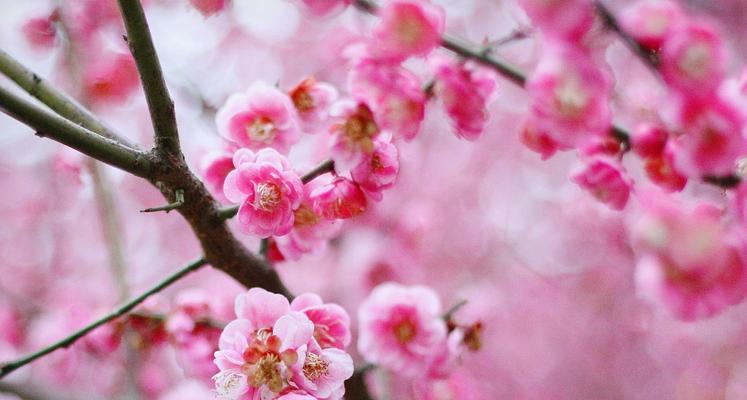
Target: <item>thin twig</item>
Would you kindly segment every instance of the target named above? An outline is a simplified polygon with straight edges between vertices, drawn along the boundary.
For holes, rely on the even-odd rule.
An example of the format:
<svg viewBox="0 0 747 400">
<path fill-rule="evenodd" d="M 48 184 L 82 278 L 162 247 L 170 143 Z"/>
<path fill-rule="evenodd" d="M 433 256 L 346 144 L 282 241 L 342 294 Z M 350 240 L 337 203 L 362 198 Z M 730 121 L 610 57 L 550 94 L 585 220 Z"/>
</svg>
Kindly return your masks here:
<svg viewBox="0 0 747 400">
<path fill-rule="evenodd" d="M 173 101 L 167 88 L 142 5 L 140 0 L 118 0 L 127 33 L 127 40 L 141 78 L 155 133 L 156 150 L 159 152 L 181 157 L 181 153 Z"/>
<path fill-rule="evenodd" d="M 140 177 L 148 177 L 150 173 L 150 161 L 145 153 L 128 147 L 111 139 L 104 137 L 36 105 L 5 88 L 0 87 L 0 110 L 34 129 L 38 136 L 50 138 L 106 163 Z"/>
<path fill-rule="evenodd" d="M 145 213 L 163 211 L 167 213 L 184 205 L 185 200 L 184 195 L 184 189 L 178 189 L 174 191 L 175 200 L 171 203 L 165 205 L 157 207 L 144 209 L 139 211 Z"/>
<path fill-rule="evenodd" d="M 629 34 L 623 30 L 612 12 L 600 1 L 595 1 L 596 13 L 601 17 L 607 28 L 616 33 L 621 40 L 628 46 L 630 50 L 638 56 L 654 73 L 658 77 L 660 77 L 658 70 L 660 60 L 657 53 L 645 48 Z"/>
<path fill-rule="evenodd" d="M 460 309 L 465 305 L 467 304 L 467 300 L 463 299 L 453 305 L 443 314 L 442 318 L 447 321 L 451 320 L 456 312 Z"/>
<path fill-rule="evenodd" d="M 124 315 L 151 296 L 161 291 L 190 273 L 207 264 L 207 262 L 204 258 L 200 258 L 178 271 L 168 277 L 150 289 L 116 309 L 108 314 L 69 336 L 51 345 L 12 362 L 4 363 L 0 369 L 0 379 L 19 368 L 61 348 L 66 348 L 98 327 Z"/>
</svg>

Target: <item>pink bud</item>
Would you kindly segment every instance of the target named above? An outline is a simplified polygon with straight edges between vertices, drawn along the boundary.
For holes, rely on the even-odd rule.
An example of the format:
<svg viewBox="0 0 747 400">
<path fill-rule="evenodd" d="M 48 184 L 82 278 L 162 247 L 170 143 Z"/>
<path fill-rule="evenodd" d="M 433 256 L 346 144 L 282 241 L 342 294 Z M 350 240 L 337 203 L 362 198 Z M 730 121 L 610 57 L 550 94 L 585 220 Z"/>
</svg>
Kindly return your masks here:
<svg viewBox="0 0 747 400">
<path fill-rule="evenodd" d="M 313 207 L 315 212 L 325 218 L 330 219 L 345 219 L 354 217 L 360 214 L 366 210 L 367 204 L 366 198 L 362 190 L 355 182 L 343 177 L 337 177 L 332 183 L 320 187 L 314 190 L 310 196 L 313 203 Z"/>
</svg>

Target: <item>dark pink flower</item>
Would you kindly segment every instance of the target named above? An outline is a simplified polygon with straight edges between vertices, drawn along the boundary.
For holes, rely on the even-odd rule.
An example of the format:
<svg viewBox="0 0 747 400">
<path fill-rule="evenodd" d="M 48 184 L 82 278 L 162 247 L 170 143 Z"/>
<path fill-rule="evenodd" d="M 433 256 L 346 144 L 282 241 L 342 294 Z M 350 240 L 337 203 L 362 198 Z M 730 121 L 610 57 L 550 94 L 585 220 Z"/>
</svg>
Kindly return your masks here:
<svg viewBox="0 0 747 400">
<path fill-rule="evenodd" d="M 372 52 L 378 58 L 399 62 L 411 56 L 424 56 L 439 45 L 444 28 L 445 22 L 444 12 L 440 6 L 432 4 L 426 0 L 391 0 L 379 9 L 379 19 L 373 30 Z"/>
<path fill-rule="evenodd" d="M 315 213 L 327 219 L 345 219 L 352 218 L 360 214 L 366 210 L 367 204 L 365 195 L 357 183 L 343 177 L 337 177 L 331 183 L 322 186 L 313 190 L 310 196 L 313 205 L 313 209 Z"/>
<path fill-rule="evenodd" d="M 368 196 L 379 202 L 383 197 L 383 191 L 393 186 L 397 178 L 399 171 L 398 151 L 394 144 L 387 138 L 380 137 L 374 141 L 374 150 L 370 157 L 350 171 L 353 179 Z"/>
<path fill-rule="evenodd" d="M 631 187 L 631 183 L 618 163 L 612 160 L 602 157 L 593 157 L 585 163 L 583 169 L 573 175 L 571 179 L 582 188 L 592 194 L 596 199 L 605 204 L 614 210 L 622 210 L 626 205 L 630 195 Z"/>
</svg>

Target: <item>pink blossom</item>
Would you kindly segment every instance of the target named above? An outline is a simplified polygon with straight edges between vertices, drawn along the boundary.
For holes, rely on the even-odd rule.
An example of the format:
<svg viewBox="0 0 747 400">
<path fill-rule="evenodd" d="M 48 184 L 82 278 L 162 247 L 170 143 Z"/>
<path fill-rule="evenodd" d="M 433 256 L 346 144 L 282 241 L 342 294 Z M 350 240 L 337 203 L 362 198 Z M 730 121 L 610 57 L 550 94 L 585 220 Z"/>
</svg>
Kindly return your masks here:
<svg viewBox="0 0 747 400">
<path fill-rule="evenodd" d="M 431 289 L 421 286 L 405 286 L 393 283 L 385 283 L 375 288 L 361 305 L 358 312 L 359 330 L 358 350 L 367 361 L 389 369 L 398 374 L 409 377 L 422 376 L 427 373 L 433 361 L 446 345 L 446 323 L 440 316 L 441 306 L 437 296 Z"/>
<path fill-rule="evenodd" d="M 527 84 L 527 89 L 531 97 L 531 113 L 537 124 L 536 129 L 546 132 L 561 146 L 577 147 L 591 137 L 607 135 L 611 124 L 611 113 L 609 107 L 609 83 L 604 74 L 587 55 L 573 49 L 553 47 L 540 62 Z"/>
<path fill-rule="evenodd" d="M 262 81 L 257 81 L 251 85 L 246 92 L 232 95 L 216 114 L 216 122 L 219 133 L 224 137 L 242 147 L 256 150 L 266 147 L 271 147 L 282 153 L 287 153 L 292 145 L 300 139 L 300 131 L 297 114 L 290 98 L 280 90 Z"/>
<path fill-rule="evenodd" d="M 399 62 L 411 56 L 425 56 L 440 44 L 442 34 L 444 30 L 445 20 L 445 15 L 443 10 L 440 6 L 432 4 L 426 0 L 393 0 L 386 3 L 379 11 L 379 19 L 372 32 L 373 37 L 372 50 L 377 57 L 395 62 Z"/>
<path fill-rule="evenodd" d="M 332 13 L 337 12 L 347 7 L 353 0 L 299 0 L 312 15 L 321 16 L 328 15 Z"/>
<path fill-rule="evenodd" d="M 383 191 L 393 186 L 397 178 L 399 171 L 398 151 L 394 144 L 387 138 L 380 137 L 374 141 L 374 150 L 370 158 L 366 160 L 350 171 L 353 179 L 368 196 L 379 202 L 383 197 Z"/>
<path fill-rule="evenodd" d="M 471 63 L 461 61 L 454 58 L 440 57 L 434 59 L 433 65 L 436 76 L 436 92 L 442 103 L 450 119 L 454 132 L 458 137 L 471 141 L 477 140 L 482 133 L 489 116 L 487 109 L 487 105 L 495 92 L 496 82 L 494 73 Z"/>
<path fill-rule="evenodd" d="M 138 87 L 140 83 L 138 71 L 134 60 L 129 53 L 103 53 L 94 59 L 90 64 L 86 65 L 84 72 L 84 80 L 86 93 L 89 98 L 94 101 L 122 101 L 134 90 Z"/>
<path fill-rule="evenodd" d="M 240 204 L 238 215 L 239 226 L 244 232 L 261 237 L 278 236 L 288 234 L 294 225 L 294 209 L 300 205 L 302 198 L 303 191 L 302 183 L 298 174 L 294 172 L 287 160 L 275 150 L 270 148 L 265 148 L 254 154 L 250 150 L 240 149 L 234 156 L 234 164 L 236 168 L 227 175 L 224 186 L 224 192 L 227 199 L 232 202 Z"/>
<path fill-rule="evenodd" d="M 206 17 L 209 17 L 223 10 L 227 6 L 228 0 L 190 0 L 190 4 L 202 14 Z"/>
<path fill-rule="evenodd" d="M 710 26 L 700 22 L 678 24 L 662 48 L 660 58 L 660 68 L 665 81 L 673 88 L 688 97 L 710 97 L 712 92 L 716 90 L 724 78 L 726 65 L 726 55 L 720 37 Z"/>
<path fill-rule="evenodd" d="M 687 182 L 687 178 L 680 173 L 676 168 L 674 164 L 674 154 L 672 146 L 667 145 L 661 155 L 657 156 L 649 157 L 644 160 L 644 167 L 648 177 L 656 184 L 660 187 L 669 192 L 681 191 L 685 186 Z"/>
<path fill-rule="evenodd" d="M 663 152 L 668 139 L 668 133 L 661 125 L 647 123 L 643 123 L 638 125 L 632 133 L 631 144 L 633 151 L 641 157 L 655 157 L 660 156 Z"/>
<path fill-rule="evenodd" d="M 374 147 L 373 140 L 381 132 L 370 106 L 364 103 L 351 100 L 343 100 L 334 104 L 330 112 L 332 119 L 332 124 L 330 128 L 331 138 L 331 151 L 336 170 L 343 172 L 348 171 L 371 155 Z"/>
<path fill-rule="evenodd" d="M 341 226 L 341 221 L 330 220 L 323 218 L 314 211 L 311 195 L 313 190 L 329 182 L 323 176 L 304 185 L 303 194 L 303 199 L 300 205 L 294 212 L 294 227 L 288 235 L 276 237 L 274 241 L 278 250 L 283 258 L 294 261 L 300 259 L 302 255 L 323 250 L 328 240 L 338 233 Z"/>
<path fill-rule="evenodd" d="M 594 20 L 594 10 L 590 0 L 519 0 L 519 3 L 532 20 L 547 36 L 570 41 L 580 41 L 583 37 L 592 27 Z"/>
<path fill-rule="evenodd" d="M 58 15 L 54 14 L 48 17 L 34 18 L 30 19 L 23 25 L 22 30 L 25 37 L 33 47 L 40 49 L 45 49 L 52 48 L 55 44 L 57 37 L 57 27 L 54 25 Z"/>
<path fill-rule="evenodd" d="M 664 305 L 676 318 L 690 320 L 713 316 L 728 306 L 742 301 L 747 293 L 747 273 L 743 259 L 745 240 L 743 232 L 730 229 L 721 221 L 721 211 L 710 204 L 700 204 L 695 207 L 686 207 L 663 195 L 655 193 L 646 193 L 642 198 L 643 211 L 633 222 L 633 238 L 638 248 L 639 258 L 636 273 L 636 281 L 639 291 Z"/>
<path fill-rule="evenodd" d="M 622 210 L 627 203 L 631 189 L 631 182 L 625 175 L 620 165 L 613 161 L 603 157 L 595 157 L 585 162 L 583 169 L 574 174 L 571 179 L 584 189 L 593 195 L 596 199 L 605 204 L 614 210 Z"/>
<path fill-rule="evenodd" d="M 570 148 L 561 146 L 545 131 L 537 128 L 537 123 L 531 115 L 527 118 L 525 118 L 520 127 L 521 132 L 520 139 L 523 144 L 529 149 L 539 154 L 540 154 L 542 160 L 546 160 L 553 156 L 556 152 L 569 149 Z"/>
<path fill-rule="evenodd" d="M 338 305 L 333 303 L 323 303 L 321 298 L 317 295 L 310 293 L 305 293 L 295 298 L 290 306 L 292 310 L 304 312 L 314 325 L 314 338 L 321 348 L 328 348 L 333 347 L 339 349 L 345 349 L 349 344 L 351 340 L 350 325 L 350 320 L 346 311 Z"/>
<path fill-rule="evenodd" d="M 627 8 L 621 17 L 621 24 L 626 33 L 632 36 L 639 44 L 648 49 L 658 51 L 662 46 L 670 37 L 674 28 L 685 19 L 684 13 L 676 2 L 668 0 L 648 1 L 642 0 Z"/>
<path fill-rule="evenodd" d="M 312 78 L 306 78 L 295 87 L 289 91 L 289 96 L 300 118 L 303 123 L 307 133 L 316 133 L 317 126 L 327 118 L 330 106 L 338 98 L 338 93 L 334 86 L 327 83 L 319 82 Z"/>
<path fill-rule="evenodd" d="M 703 102 L 685 102 L 679 109 L 679 118 L 678 123 L 681 127 L 681 134 L 672 142 L 675 164 L 678 170 L 687 176 L 700 177 L 707 175 L 714 175 L 721 176 L 731 174 L 736 167 L 737 160 L 747 152 L 747 144 L 743 133 L 745 118 L 741 111 L 725 101 L 716 98 Z"/>
<path fill-rule="evenodd" d="M 299 359 L 293 368 L 294 372 L 294 382 L 300 387 L 316 398 L 327 399 L 340 399 L 344 389 L 343 383 L 353 375 L 354 369 L 353 361 L 349 354 L 337 348 L 321 348 L 315 340 L 310 340 L 305 349 L 299 350 Z"/>
<path fill-rule="evenodd" d="M 426 99 L 420 79 L 408 70 L 399 66 L 384 63 L 365 57 L 356 63 L 348 75 L 348 83 L 349 91 L 358 99 L 362 100 L 371 107 L 381 128 L 392 132 L 408 141 L 412 140 L 418 133 L 424 116 Z"/>
<path fill-rule="evenodd" d="M 315 213 L 327 219 L 345 219 L 352 218 L 366 211 L 367 203 L 365 195 L 357 183 L 343 177 L 337 177 L 330 183 L 322 186 L 313 190 L 310 196 L 313 205 L 313 209 Z"/>
<path fill-rule="evenodd" d="M 223 192 L 224 183 L 228 173 L 234 170 L 233 155 L 226 151 L 217 151 L 209 153 L 203 157 L 200 164 L 200 168 L 204 182 L 210 192 L 223 203 L 228 201 Z"/>
</svg>

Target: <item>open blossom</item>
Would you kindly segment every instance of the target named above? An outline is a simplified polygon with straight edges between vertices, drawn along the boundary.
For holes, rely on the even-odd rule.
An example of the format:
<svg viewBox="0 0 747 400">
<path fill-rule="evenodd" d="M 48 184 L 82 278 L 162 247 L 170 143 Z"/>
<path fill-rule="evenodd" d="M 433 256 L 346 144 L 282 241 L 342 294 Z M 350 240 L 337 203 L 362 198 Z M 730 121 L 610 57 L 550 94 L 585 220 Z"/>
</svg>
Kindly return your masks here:
<svg viewBox="0 0 747 400">
<path fill-rule="evenodd" d="M 668 144 L 660 155 L 648 157 L 644 159 L 644 167 L 649 179 L 660 187 L 669 192 L 681 191 L 685 186 L 687 182 L 687 178 L 676 169 L 674 162 L 674 148 Z"/>
<path fill-rule="evenodd" d="M 532 20 L 547 36 L 570 41 L 580 41 L 592 26 L 594 21 L 594 10 L 590 0 L 519 0 L 519 3 Z"/>
<path fill-rule="evenodd" d="M 613 160 L 602 157 L 593 157 L 586 162 L 584 168 L 573 175 L 572 180 L 584 189 L 593 195 L 596 199 L 605 204 L 614 210 L 622 210 L 627 203 L 630 195 L 631 187 L 631 182 L 626 176 L 621 166 Z"/>
<path fill-rule="evenodd" d="M 307 133 L 316 133 L 319 124 L 327 118 L 330 106 L 338 98 L 338 93 L 334 86 L 323 82 L 319 82 L 312 78 L 306 78 L 288 92 L 288 94 L 302 122 Z"/>
<path fill-rule="evenodd" d="M 292 145 L 300 139 L 300 130 L 298 122 L 298 116 L 291 100 L 287 95 L 278 89 L 262 81 L 257 81 L 251 85 L 246 92 L 232 95 L 216 114 L 216 122 L 219 133 L 227 139 L 241 147 L 257 150 L 266 147 L 271 147 L 282 153 L 287 153 Z"/>
<path fill-rule="evenodd" d="M 397 63 L 411 56 L 424 56 L 439 45 L 445 24 L 445 15 L 443 10 L 440 6 L 432 4 L 426 0 L 393 0 L 386 3 L 378 12 L 379 19 L 372 32 L 373 36 L 372 51 L 379 58 L 388 60 Z"/>
<path fill-rule="evenodd" d="M 747 153 L 747 143 L 744 136 L 745 117 L 741 111 L 725 101 L 718 98 L 714 98 L 704 102 L 685 102 L 679 109 L 678 125 L 680 125 L 681 133 L 672 143 L 676 168 L 687 176 L 698 177 L 709 175 L 722 176 L 731 174 L 735 170 L 738 159 Z"/>
<path fill-rule="evenodd" d="M 681 8 L 676 2 L 669 0 L 650 1 L 646 0 L 641 0 L 625 10 L 621 18 L 621 24 L 626 33 L 630 35 L 640 44 L 647 49 L 658 51 L 662 46 L 670 37 L 675 27 L 684 20 L 685 17 Z"/>
<path fill-rule="evenodd" d="M 294 226 L 289 234 L 273 238 L 275 243 L 283 259 L 298 261 L 302 255 L 323 250 L 330 239 L 339 232 L 342 222 L 338 220 L 331 220 L 324 218 L 314 211 L 311 195 L 313 190 L 329 182 L 322 176 L 304 185 L 303 194 L 303 199 L 300 205 L 294 212 Z"/>
<path fill-rule="evenodd" d="M 290 306 L 292 310 L 303 312 L 311 320 L 314 325 L 314 338 L 321 348 L 327 348 L 332 347 L 340 349 L 344 349 L 349 345 L 351 340 L 350 325 L 350 319 L 346 311 L 338 305 L 333 303 L 323 303 L 322 299 L 318 295 L 311 293 L 305 293 L 295 298 Z"/>
<path fill-rule="evenodd" d="M 679 24 L 664 44 L 660 56 L 660 68 L 665 81 L 673 88 L 688 97 L 710 97 L 724 79 L 726 66 L 726 54 L 718 34 L 708 25 L 698 22 L 692 22 Z"/>
<path fill-rule="evenodd" d="M 393 186 L 397 178 L 399 171 L 398 151 L 395 145 L 391 143 L 390 139 L 379 136 L 374 143 L 374 150 L 371 156 L 352 170 L 351 173 L 353 179 L 368 196 L 375 200 L 380 201 L 383 197 L 383 191 Z"/>
<path fill-rule="evenodd" d="M 85 68 L 84 73 L 84 79 L 86 94 L 91 100 L 100 101 L 120 101 L 124 99 L 138 87 L 140 83 L 139 77 L 135 61 L 129 53 L 104 53 Z"/>
<path fill-rule="evenodd" d="M 234 164 L 236 168 L 227 175 L 224 186 L 224 192 L 227 199 L 232 202 L 240 204 L 238 215 L 239 226 L 244 232 L 261 237 L 278 236 L 288 234 L 294 225 L 294 211 L 300 204 L 302 198 L 303 188 L 301 180 L 285 158 L 272 148 L 265 148 L 254 154 L 250 150 L 240 149 L 234 156 Z"/>
<path fill-rule="evenodd" d="M 380 134 L 380 129 L 370 107 L 365 103 L 347 99 L 335 103 L 330 112 L 332 119 L 332 124 L 330 128 L 331 138 L 331 151 L 336 170 L 343 172 L 348 171 L 373 153 L 373 139 Z"/>
<path fill-rule="evenodd" d="M 609 82 L 604 74 L 586 54 L 566 47 L 553 47 L 540 62 L 527 84 L 527 89 L 531 97 L 531 112 L 538 129 L 547 133 L 558 145 L 576 147 L 589 140 L 589 137 L 607 135 L 611 122 L 611 113 L 609 107 Z"/>
<path fill-rule="evenodd" d="M 234 170 L 233 155 L 226 151 L 218 151 L 209 153 L 203 157 L 200 164 L 200 168 L 204 182 L 211 194 L 223 202 L 227 201 L 223 191 L 224 183 L 228 173 Z"/>
<path fill-rule="evenodd" d="M 327 219 L 345 219 L 352 218 L 360 214 L 366 210 L 367 204 L 365 195 L 357 183 L 343 177 L 337 177 L 330 183 L 319 187 L 313 190 L 310 196 L 313 205 L 313 209 L 315 213 Z"/>
<path fill-rule="evenodd" d="M 47 17 L 39 17 L 30 19 L 23 25 L 22 30 L 25 37 L 33 47 L 40 49 L 46 49 L 54 47 L 57 37 L 57 27 L 54 25 L 58 17 L 55 13 Z"/>
<path fill-rule="evenodd" d="M 215 362 L 221 371 L 213 377 L 220 399 L 254 398 L 269 399 L 296 399 L 313 398 L 340 399 L 344 391 L 343 382 L 353 374 L 353 362 L 348 354 L 336 347 L 323 347 L 314 339 L 316 327 L 304 312 L 294 310 L 285 297 L 258 288 L 254 288 L 236 298 L 236 319 L 228 324 L 222 333 L 219 342 L 219 350 L 215 354 Z M 298 303 L 315 303 L 306 307 L 294 307 L 300 309 L 325 307 L 317 295 L 305 294 L 299 297 Z"/>
<path fill-rule="evenodd" d="M 431 289 L 421 286 L 405 286 L 393 283 L 385 283 L 375 288 L 369 296 L 361 305 L 358 312 L 359 330 L 358 350 L 367 361 L 389 369 L 398 374 L 409 377 L 423 376 L 428 373 L 432 363 L 441 353 L 446 346 L 447 333 L 446 322 L 440 317 L 441 307 L 438 297 Z"/>
<path fill-rule="evenodd" d="M 425 113 L 426 96 L 423 92 L 420 79 L 408 70 L 397 65 L 385 64 L 370 58 L 363 58 L 355 63 L 348 76 L 348 89 L 354 97 L 363 101 L 370 106 L 381 128 L 387 130 L 408 141 L 414 139 L 420 129 Z"/>
<path fill-rule="evenodd" d="M 728 306 L 740 302 L 747 294 L 747 270 L 744 263 L 745 239 L 743 232 L 727 227 L 722 220 L 721 211 L 714 206 L 700 203 L 697 207 L 687 207 L 659 193 L 645 193 L 641 196 L 642 212 L 633 222 L 633 238 L 639 257 L 636 273 L 636 281 L 639 291 L 664 305 L 675 317 L 686 320 L 708 317 L 716 314 Z"/>
<path fill-rule="evenodd" d="M 437 79 L 435 88 L 438 96 L 441 100 L 450 120 L 455 133 L 459 137 L 471 141 L 477 140 L 482 133 L 489 116 L 487 109 L 487 104 L 491 99 L 496 87 L 495 75 L 489 70 L 479 67 L 474 64 L 448 57 L 440 57 L 433 60 L 433 65 Z"/>
</svg>

